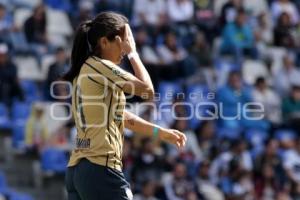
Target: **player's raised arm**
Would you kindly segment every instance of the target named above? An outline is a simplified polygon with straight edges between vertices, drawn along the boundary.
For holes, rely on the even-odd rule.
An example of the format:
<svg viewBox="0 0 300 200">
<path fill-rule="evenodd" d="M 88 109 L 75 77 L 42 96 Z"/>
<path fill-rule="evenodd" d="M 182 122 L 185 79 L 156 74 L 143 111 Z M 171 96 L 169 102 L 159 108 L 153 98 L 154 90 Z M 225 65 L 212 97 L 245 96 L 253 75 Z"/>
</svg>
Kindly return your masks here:
<svg viewBox="0 0 300 200">
<path fill-rule="evenodd" d="M 128 24 L 126 24 L 124 33 L 123 40 L 119 37 L 121 36 L 116 36 L 117 41 L 119 42 L 123 51 L 123 53 L 127 55 L 133 68 L 134 72 L 134 77 L 131 77 L 128 81 L 128 82 L 124 84 L 123 89 L 124 92 L 128 93 L 147 98 L 148 99 L 152 99 L 154 95 L 154 91 L 153 86 L 151 79 L 140 58 L 137 52 L 136 51 L 136 47 L 132 32 Z"/>
<path fill-rule="evenodd" d="M 163 128 L 159 126 L 149 122 L 137 116 L 136 115 L 125 110 L 124 117 L 124 123 L 125 127 L 135 132 L 136 133 L 142 134 L 146 136 L 152 136 L 161 140 L 168 143 L 173 144 L 180 148 L 184 147 L 186 142 L 186 136 L 181 132 L 177 130 Z"/>
</svg>

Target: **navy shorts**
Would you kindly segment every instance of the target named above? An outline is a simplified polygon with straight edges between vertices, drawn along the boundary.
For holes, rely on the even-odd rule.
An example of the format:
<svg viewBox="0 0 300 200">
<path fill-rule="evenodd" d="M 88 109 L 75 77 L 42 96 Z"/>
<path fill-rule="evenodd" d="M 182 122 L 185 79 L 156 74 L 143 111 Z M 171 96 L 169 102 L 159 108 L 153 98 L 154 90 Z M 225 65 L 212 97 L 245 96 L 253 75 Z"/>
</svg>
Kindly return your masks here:
<svg viewBox="0 0 300 200">
<path fill-rule="evenodd" d="M 125 179 L 123 173 L 117 170 L 107 167 L 99 165 L 92 163 L 86 159 L 82 159 L 77 165 L 72 167 L 68 167 L 66 174 L 66 186 L 68 194 L 68 200 L 132 200 L 132 195 L 129 183 Z"/>
</svg>

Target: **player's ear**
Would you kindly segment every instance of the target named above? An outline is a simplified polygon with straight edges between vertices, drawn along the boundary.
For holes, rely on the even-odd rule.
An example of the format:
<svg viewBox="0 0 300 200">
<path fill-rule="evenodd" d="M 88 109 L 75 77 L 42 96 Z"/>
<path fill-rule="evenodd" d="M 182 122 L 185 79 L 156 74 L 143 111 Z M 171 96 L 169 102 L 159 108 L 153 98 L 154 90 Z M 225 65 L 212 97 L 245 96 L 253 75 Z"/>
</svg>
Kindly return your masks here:
<svg viewBox="0 0 300 200">
<path fill-rule="evenodd" d="M 98 42 L 100 45 L 101 49 L 105 49 L 108 45 L 108 39 L 105 37 L 101 37 L 98 41 Z"/>
<path fill-rule="evenodd" d="M 115 39 L 118 45 L 121 45 L 122 41 L 121 37 L 117 35 L 116 37 L 115 35 Z"/>
</svg>

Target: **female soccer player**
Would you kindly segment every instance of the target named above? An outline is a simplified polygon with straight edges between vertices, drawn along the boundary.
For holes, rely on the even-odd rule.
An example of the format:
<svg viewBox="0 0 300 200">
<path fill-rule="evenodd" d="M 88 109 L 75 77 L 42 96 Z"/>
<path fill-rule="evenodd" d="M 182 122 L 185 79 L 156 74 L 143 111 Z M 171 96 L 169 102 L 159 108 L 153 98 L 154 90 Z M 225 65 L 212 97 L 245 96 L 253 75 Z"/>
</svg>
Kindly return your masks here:
<svg viewBox="0 0 300 200">
<path fill-rule="evenodd" d="M 122 151 L 124 134 L 122 129 L 125 127 L 132 130 L 133 132 L 160 139 L 166 142 L 177 145 L 179 148 L 184 146 L 186 141 L 184 134 L 176 130 L 168 129 L 163 128 L 148 122 L 135 115 L 124 110 L 125 104 L 125 97 L 124 92 L 150 99 L 153 97 L 154 93 L 152 82 L 136 51 L 135 43 L 127 19 L 122 15 L 111 12 L 102 12 L 95 19 L 86 22 L 80 25 L 76 33 L 71 56 L 71 70 L 65 75 L 65 79 L 73 83 L 72 100 L 72 108 L 78 134 L 77 133 L 76 147 L 71 155 L 66 175 L 66 183 L 69 200 L 127 200 L 132 199 L 132 195 L 129 184 L 125 179 L 122 170 Z M 134 75 L 122 70 L 118 65 L 126 53 L 134 70 Z"/>
</svg>

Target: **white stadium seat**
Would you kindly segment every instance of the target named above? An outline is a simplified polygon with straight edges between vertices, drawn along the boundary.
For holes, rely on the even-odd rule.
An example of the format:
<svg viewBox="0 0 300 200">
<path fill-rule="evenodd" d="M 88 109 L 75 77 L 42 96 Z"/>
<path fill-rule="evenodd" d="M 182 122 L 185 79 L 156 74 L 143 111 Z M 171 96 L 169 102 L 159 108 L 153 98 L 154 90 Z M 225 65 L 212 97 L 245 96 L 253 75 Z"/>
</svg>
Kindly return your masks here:
<svg viewBox="0 0 300 200">
<path fill-rule="evenodd" d="M 259 77 L 267 77 L 268 73 L 267 69 L 263 62 L 258 61 L 254 60 L 245 60 L 242 70 L 243 78 L 244 79 L 246 83 L 251 85 L 255 83 L 256 79 Z"/>
</svg>

